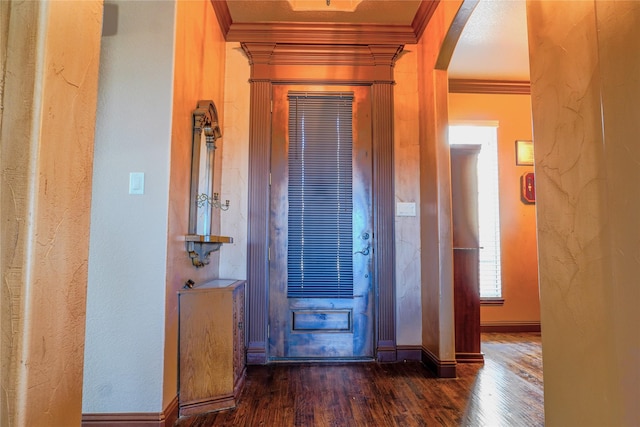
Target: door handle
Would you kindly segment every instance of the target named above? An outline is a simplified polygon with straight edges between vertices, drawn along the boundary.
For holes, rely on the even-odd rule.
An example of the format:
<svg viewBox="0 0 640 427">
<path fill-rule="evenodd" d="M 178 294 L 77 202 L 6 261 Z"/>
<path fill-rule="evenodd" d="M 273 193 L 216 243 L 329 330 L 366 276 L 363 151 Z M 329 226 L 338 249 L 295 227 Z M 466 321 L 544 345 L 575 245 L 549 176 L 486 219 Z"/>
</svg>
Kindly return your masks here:
<svg viewBox="0 0 640 427">
<path fill-rule="evenodd" d="M 370 248 L 371 248 L 370 244 L 368 244 L 367 247 L 359 251 L 354 252 L 354 254 L 361 254 L 365 256 L 368 256 L 370 252 Z"/>
</svg>

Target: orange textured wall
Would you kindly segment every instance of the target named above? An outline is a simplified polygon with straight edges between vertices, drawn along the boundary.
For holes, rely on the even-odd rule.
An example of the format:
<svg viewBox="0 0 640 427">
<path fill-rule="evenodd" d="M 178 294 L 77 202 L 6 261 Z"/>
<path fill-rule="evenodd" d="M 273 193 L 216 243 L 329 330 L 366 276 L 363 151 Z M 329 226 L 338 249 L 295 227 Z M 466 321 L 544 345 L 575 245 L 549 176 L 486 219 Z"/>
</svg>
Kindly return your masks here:
<svg viewBox="0 0 640 427">
<path fill-rule="evenodd" d="M 185 254 L 184 236 L 187 232 L 189 207 L 192 130 L 192 112 L 200 99 L 212 100 L 216 106 L 221 127 L 224 110 L 224 77 L 226 45 L 210 2 L 203 0 L 178 2 L 176 12 L 175 50 L 170 172 L 167 268 L 166 321 L 163 408 L 167 406 L 177 394 L 177 354 L 178 336 L 177 332 L 178 310 L 177 292 L 189 278 L 198 285 L 218 277 L 219 253 L 212 254 L 210 264 L 197 270 Z M 221 164 L 223 141 L 217 143 L 214 185 L 220 188 Z M 219 217 L 211 233 L 219 235 Z"/>
<path fill-rule="evenodd" d="M 500 214 L 503 294 L 505 301 L 503 306 L 483 306 L 481 310 L 481 321 L 483 325 L 513 324 L 518 325 L 538 324 L 540 320 L 540 310 L 538 282 L 535 205 L 525 204 L 520 199 L 520 177 L 527 172 L 533 172 L 533 166 L 515 166 L 515 140 L 532 140 L 531 109 L 530 95 L 473 94 L 449 94 L 449 119 L 453 122 L 498 121 Z"/>
</svg>

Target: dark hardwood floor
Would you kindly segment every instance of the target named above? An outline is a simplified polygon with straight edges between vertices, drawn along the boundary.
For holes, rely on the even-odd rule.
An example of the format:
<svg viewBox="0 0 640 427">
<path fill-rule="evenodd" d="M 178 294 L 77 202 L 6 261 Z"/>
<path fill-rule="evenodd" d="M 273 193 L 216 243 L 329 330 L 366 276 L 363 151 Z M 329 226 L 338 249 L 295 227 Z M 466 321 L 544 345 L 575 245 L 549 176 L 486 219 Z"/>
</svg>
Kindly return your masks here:
<svg viewBox="0 0 640 427">
<path fill-rule="evenodd" d="M 482 335 L 482 350 L 485 354 L 485 364 L 458 364 L 458 379 L 438 379 L 418 362 L 404 363 L 283 364 L 249 367 L 244 390 L 236 409 L 180 418 L 175 425 L 181 427 L 240 426 L 482 426 L 492 427 L 544 426 L 541 342 L 540 333 L 505 334 L 487 333 Z"/>
</svg>

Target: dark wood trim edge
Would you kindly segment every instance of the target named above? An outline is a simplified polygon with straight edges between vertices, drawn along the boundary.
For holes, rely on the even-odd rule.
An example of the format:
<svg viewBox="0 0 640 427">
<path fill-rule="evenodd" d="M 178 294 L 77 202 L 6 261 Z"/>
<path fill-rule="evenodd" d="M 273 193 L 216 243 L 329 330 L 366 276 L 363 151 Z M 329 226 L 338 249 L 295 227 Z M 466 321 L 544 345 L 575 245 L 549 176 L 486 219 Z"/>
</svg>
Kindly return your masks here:
<svg viewBox="0 0 640 427">
<path fill-rule="evenodd" d="M 417 345 L 398 345 L 397 348 L 397 355 L 396 357 L 398 362 L 417 361 L 422 361 L 421 350 L 421 346 Z"/>
<path fill-rule="evenodd" d="M 176 395 L 165 409 L 163 412 L 165 421 L 160 427 L 170 427 L 174 426 L 174 425 L 177 420 L 179 416 L 179 397 L 180 396 Z"/>
<path fill-rule="evenodd" d="M 393 362 L 397 361 L 397 349 L 393 340 L 385 340 L 383 341 L 379 341 L 376 351 L 377 362 Z"/>
<path fill-rule="evenodd" d="M 207 412 L 235 408 L 236 404 L 236 400 L 233 394 L 228 394 L 216 398 L 197 401 L 180 405 L 180 416 L 188 416 L 195 415 Z"/>
<path fill-rule="evenodd" d="M 541 332 L 541 323 L 534 321 L 532 322 L 489 322 L 481 324 L 481 332 L 485 333 L 487 332 L 508 333 L 512 333 Z"/>
<path fill-rule="evenodd" d="M 449 79 L 449 93 L 491 94 L 520 94 L 531 95 L 530 81 L 489 80 L 473 79 Z"/>
<path fill-rule="evenodd" d="M 484 354 L 482 353 L 470 353 L 456 352 L 456 362 L 459 363 L 484 363 Z"/>
<path fill-rule="evenodd" d="M 211 3 L 215 12 L 219 25 L 221 31 L 225 40 L 229 31 L 233 22 L 229 11 L 228 6 L 226 1 L 221 1 L 211 0 Z"/>
<path fill-rule="evenodd" d="M 163 411 L 159 413 L 92 413 L 82 414 L 82 419 L 81 423 L 82 427 L 172 427 L 178 418 L 178 396 L 176 395 Z"/>
<path fill-rule="evenodd" d="M 245 23 L 239 22 L 231 24 L 226 36 L 226 42 L 248 42 L 294 44 L 317 44 L 352 45 L 362 44 L 364 39 L 369 44 L 416 44 L 417 40 L 413 28 L 409 25 L 356 24 L 340 23 L 283 22 L 273 23 L 266 22 L 262 23 Z"/>
<path fill-rule="evenodd" d="M 483 306 L 500 306 L 504 305 L 505 301 L 504 298 L 481 298 L 480 301 L 480 305 Z"/>
<path fill-rule="evenodd" d="M 420 5 L 411 25 L 412 27 L 417 41 L 419 41 L 425 29 L 436 10 L 440 0 L 423 0 Z"/>
<path fill-rule="evenodd" d="M 437 377 L 442 378 L 457 378 L 457 371 L 456 373 L 457 366 L 457 362 L 454 360 L 441 360 L 427 348 L 423 347 L 421 348 L 422 358 L 422 363 L 430 370 L 435 373 Z"/>
<path fill-rule="evenodd" d="M 254 342 L 249 344 L 246 355 L 246 361 L 247 365 L 263 365 L 267 363 L 266 350 L 266 346 L 264 342 Z"/>
</svg>

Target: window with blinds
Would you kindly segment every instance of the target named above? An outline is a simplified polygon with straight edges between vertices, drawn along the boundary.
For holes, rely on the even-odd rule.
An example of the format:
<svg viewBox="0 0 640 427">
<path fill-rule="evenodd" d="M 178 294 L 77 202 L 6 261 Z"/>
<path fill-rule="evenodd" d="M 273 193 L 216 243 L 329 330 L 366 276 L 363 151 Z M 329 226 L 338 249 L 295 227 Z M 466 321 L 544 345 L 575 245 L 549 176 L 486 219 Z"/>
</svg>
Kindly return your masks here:
<svg viewBox="0 0 640 427">
<path fill-rule="evenodd" d="M 353 298 L 352 192 L 352 111 L 353 93 L 313 92 L 289 92 L 288 97 L 289 102 L 288 195 L 288 273 L 287 294 L 289 298 Z"/>
<path fill-rule="evenodd" d="M 478 197 L 479 243 L 481 248 L 479 252 L 479 282 L 481 298 L 502 298 L 499 208 L 498 171 L 497 142 L 497 124 L 492 126 L 449 126 L 449 144 L 479 144 L 483 145 L 478 157 Z"/>
</svg>

